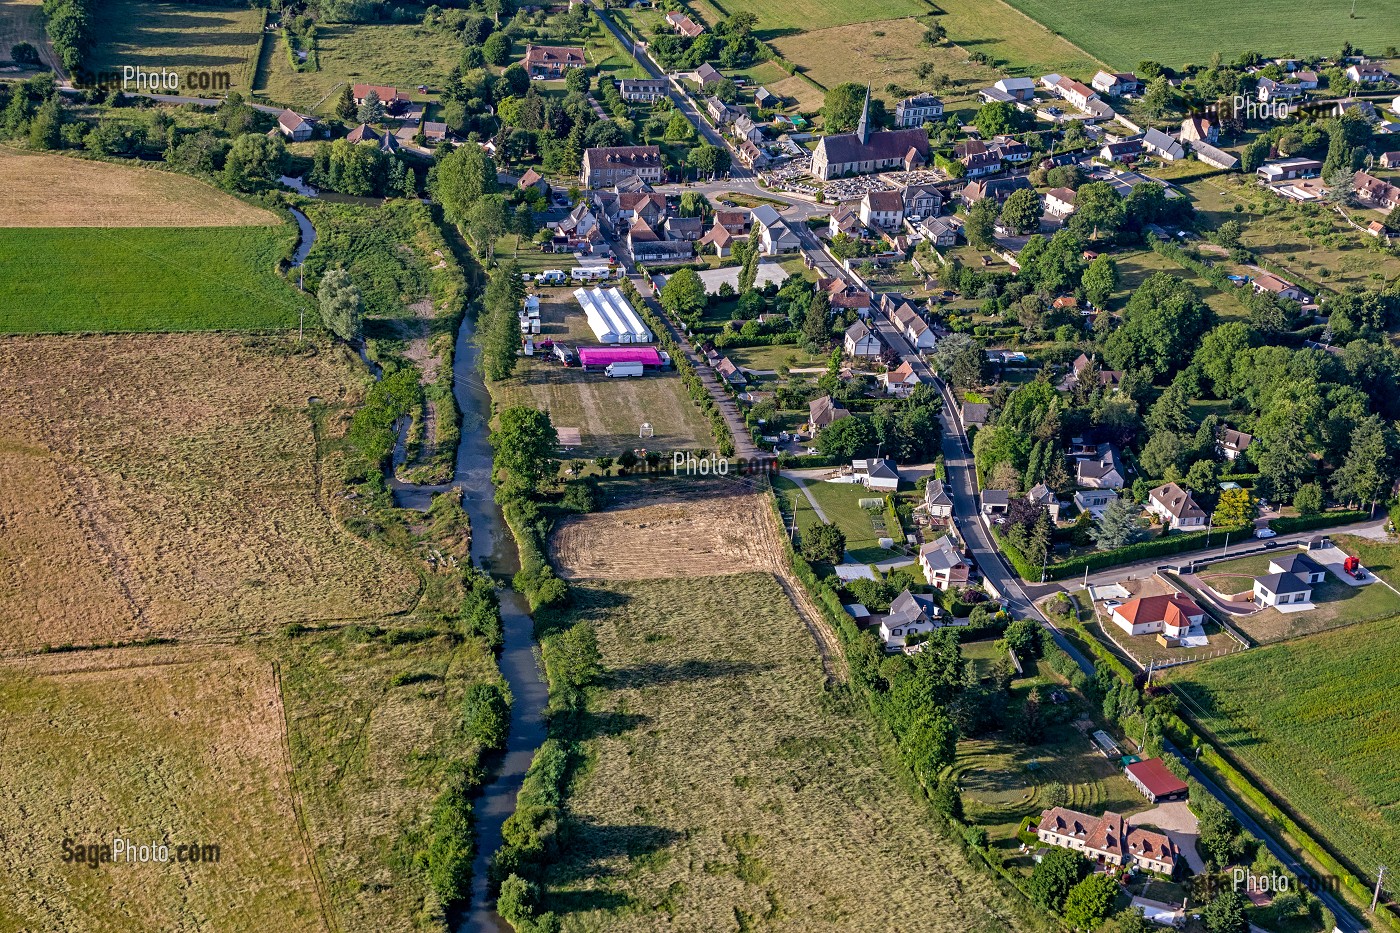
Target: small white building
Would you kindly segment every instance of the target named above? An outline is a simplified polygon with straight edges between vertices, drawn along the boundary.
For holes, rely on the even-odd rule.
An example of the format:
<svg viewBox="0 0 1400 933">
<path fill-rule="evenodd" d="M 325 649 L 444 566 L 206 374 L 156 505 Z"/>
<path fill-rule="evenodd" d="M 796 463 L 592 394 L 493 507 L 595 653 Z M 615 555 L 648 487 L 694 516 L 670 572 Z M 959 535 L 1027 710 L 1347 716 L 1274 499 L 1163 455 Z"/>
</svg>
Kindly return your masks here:
<svg viewBox="0 0 1400 933">
<path fill-rule="evenodd" d="M 932 477 L 925 486 L 924 506 L 930 518 L 936 521 L 945 521 L 950 520 L 953 514 L 954 503 L 943 481 Z"/>
<path fill-rule="evenodd" d="M 1304 604 L 1311 602 L 1312 585 L 1296 574 L 1288 573 L 1273 573 L 1257 578 L 1253 582 L 1253 599 L 1260 607 L 1274 607 L 1283 605 Z"/>
<path fill-rule="evenodd" d="M 879 357 L 883 351 L 883 346 L 879 338 L 863 320 L 858 320 L 845 331 L 843 342 L 843 347 L 847 355 L 856 358 Z"/>
<path fill-rule="evenodd" d="M 891 604 L 890 610 L 881 621 L 879 631 L 886 651 L 895 652 L 907 650 L 909 637 L 932 632 L 941 626 L 942 611 L 931 596 L 914 594 L 906 588 Z"/>
<path fill-rule="evenodd" d="M 867 488 L 878 492 L 891 493 L 896 492 L 899 482 L 898 470 L 893 460 L 884 458 L 858 459 L 852 461 L 852 469 L 858 481 Z"/>
</svg>

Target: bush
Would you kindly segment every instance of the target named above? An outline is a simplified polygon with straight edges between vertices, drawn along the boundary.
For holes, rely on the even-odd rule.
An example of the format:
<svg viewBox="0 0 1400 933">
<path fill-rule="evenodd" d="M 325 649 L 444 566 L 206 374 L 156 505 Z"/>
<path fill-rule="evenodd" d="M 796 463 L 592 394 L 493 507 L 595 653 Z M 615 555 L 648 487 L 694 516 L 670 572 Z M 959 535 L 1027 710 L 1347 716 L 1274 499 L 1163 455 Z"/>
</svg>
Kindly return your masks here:
<svg viewBox="0 0 1400 933">
<path fill-rule="evenodd" d="M 463 702 L 463 719 L 468 736 L 485 748 L 495 750 L 504 749 L 509 729 L 510 707 L 506 693 L 501 685 L 493 683 L 480 683 L 469 688 Z"/>
<path fill-rule="evenodd" d="M 1294 533 L 1341 524 L 1347 524 L 1364 521 L 1370 518 L 1370 511 L 1358 510 L 1339 510 L 1295 517 L 1287 517 L 1272 520 L 1269 524 L 1272 529 L 1280 534 Z"/>
</svg>

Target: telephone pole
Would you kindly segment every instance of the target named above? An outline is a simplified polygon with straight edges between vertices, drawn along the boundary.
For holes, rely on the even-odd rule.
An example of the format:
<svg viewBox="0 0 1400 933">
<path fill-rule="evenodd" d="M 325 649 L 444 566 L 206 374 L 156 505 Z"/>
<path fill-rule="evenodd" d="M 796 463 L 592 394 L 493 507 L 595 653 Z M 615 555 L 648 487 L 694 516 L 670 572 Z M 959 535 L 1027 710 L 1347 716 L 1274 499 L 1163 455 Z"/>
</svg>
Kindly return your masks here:
<svg viewBox="0 0 1400 933">
<path fill-rule="evenodd" d="M 1384 865 L 1379 865 L 1378 876 L 1370 908 L 1372 915 L 1376 912 L 1384 878 L 1388 868 Z"/>
</svg>

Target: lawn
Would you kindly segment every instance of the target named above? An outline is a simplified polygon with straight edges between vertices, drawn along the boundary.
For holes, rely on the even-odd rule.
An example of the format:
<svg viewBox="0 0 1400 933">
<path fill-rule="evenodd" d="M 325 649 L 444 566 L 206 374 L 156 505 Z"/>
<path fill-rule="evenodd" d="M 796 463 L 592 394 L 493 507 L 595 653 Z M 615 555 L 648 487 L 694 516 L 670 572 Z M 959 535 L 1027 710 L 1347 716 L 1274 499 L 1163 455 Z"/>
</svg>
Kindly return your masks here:
<svg viewBox="0 0 1400 933">
<path fill-rule="evenodd" d="M 708 449 L 714 444 L 708 424 L 686 392 L 675 370 L 632 378 L 610 378 L 600 372 L 584 373 L 580 367 L 566 367 L 544 353 L 533 358 L 521 357 L 514 375 L 492 386 L 492 393 L 501 408 L 520 404 L 549 412 L 555 428 L 579 428 L 582 444 L 565 452 L 570 457 L 616 456 L 625 450 L 643 447 L 670 455 L 670 451 Z M 542 291 L 542 336 L 574 344 L 597 345 L 582 311 L 566 289 L 549 289 Z M 655 436 L 640 437 L 641 424 L 650 422 Z"/>
<path fill-rule="evenodd" d="M 1258 643 L 1269 643 L 1311 634 L 1346 625 L 1383 618 L 1400 613 L 1400 596 L 1380 582 L 1358 587 L 1348 586 L 1329 572 L 1324 582 L 1313 587 L 1312 598 L 1314 608 L 1303 612 L 1283 613 L 1273 607 L 1233 619 L 1236 625 Z M 1226 595 L 1251 590 L 1253 577 L 1267 574 L 1271 555 L 1265 554 L 1216 563 L 1199 571 L 1198 577 Z"/>
<path fill-rule="evenodd" d="M 392 24 L 318 24 L 318 49 L 319 71 L 297 72 L 292 67 L 282 44 L 263 55 L 254 91 L 272 102 L 294 106 L 302 112 L 333 113 L 335 96 L 342 84 L 367 83 L 393 86 L 414 100 L 427 99 L 415 89 L 419 84 L 428 86 L 433 94 L 441 90 L 452 67 L 458 63 L 462 46 L 457 38 L 416 25 Z"/>
<path fill-rule="evenodd" d="M 879 538 L 887 536 L 900 538 L 899 534 L 887 535 L 875 527 L 877 522 L 883 527 L 883 508 L 874 513 L 860 507 L 859 499 L 883 498 L 858 484 L 836 483 L 808 479 L 805 485 L 828 520 L 838 525 L 846 535 L 847 560 L 856 563 L 870 563 L 899 557 L 900 553 L 879 547 Z M 820 520 L 814 510 L 806 527 Z M 805 513 L 799 513 L 799 535 L 804 529 L 802 522 Z"/>
<path fill-rule="evenodd" d="M 151 73 L 166 69 L 179 73 L 182 92 L 196 96 L 220 96 L 225 89 L 247 93 L 252 86 L 262 35 L 265 11 L 242 5 L 197 5 L 169 2 L 137 2 L 133 0 L 105 0 L 92 6 L 92 33 L 99 40 L 85 67 L 94 73 L 121 72 L 122 66 L 135 66 Z"/>
<path fill-rule="evenodd" d="M 1393 540 L 1381 541 L 1349 535 L 1335 535 L 1331 536 L 1334 544 L 1348 553 L 1358 556 L 1367 569 L 1388 582 L 1393 586 L 1400 587 L 1400 543 Z"/>
<path fill-rule="evenodd" d="M 309 353 L 291 356 L 283 343 L 210 335 L 128 335 L 104 337 L 25 337 L 0 339 L 0 372 L 7 373 L 6 402 L 0 409 L 0 524 L 5 530 L 0 582 L 0 654 L 34 651 L 49 645 L 87 646 L 155 638 L 202 640 L 272 631 L 291 623 L 372 621 L 412 608 L 421 587 L 415 568 L 398 555 L 348 534 L 331 511 L 350 508 L 330 487 L 336 459 L 321 446 L 339 437 L 347 405 L 361 396 L 365 378 L 348 353 L 324 345 Z M 319 397 L 328 409 L 318 440 L 307 398 Z"/>
<path fill-rule="evenodd" d="M 958 45 L 965 53 L 980 52 L 987 56 L 994 67 L 1015 75 L 1036 77 L 1049 72 L 1058 72 L 1088 80 L 1102 64 L 1081 47 L 1043 26 L 1040 22 L 1001 0 L 983 3 L 976 0 L 937 0 L 937 7 L 944 12 L 939 21 L 946 29 L 949 41 Z"/>
<path fill-rule="evenodd" d="M 5 722 L 0 772 L 0 905 L 0 923 L 7 929 L 90 931 L 195 930 L 260 930 L 317 931 L 333 929 L 322 909 L 310 853 L 299 828 L 284 737 L 283 713 L 275 666 L 243 649 L 163 648 L 81 652 L 0 664 L 0 714 Z M 171 863 L 88 865 L 63 860 L 62 840 L 110 848 L 117 837 L 135 844 L 170 846 Z M 217 863 L 176 864 L 177 845 L 218 846 Z"/>
<path fill-rule="evenodd" d="M 588 766 L 570 787 L 561 834 L 570 840 L 546 874 L 543 907 L 561 914 L 564 930 L 744 929 L 985 931 L 1019 929 L 988 878 L 970 871 L 952 845 L 936 836 L 903 786 L 882 766 L 889 753 L 849 695 L 828 691 L 812 640 L 777 583 L 766 573 L 715 578 L 576 585 L 573 617 L 595 628 L 605 670 L 580 723 Z M 763 625 L 735 625 L 735 618 L 763 619 Z M 878 883 L 871 879 L 917 879 L 917 883 Z"/>
<path fill-rule="evenodd" d="M 231 196 L 202 181 L 169 171 L 0 147 L 0 174 L 7 180 L 0 192 L 0 227 L 196 227 L 279 225 L 282 221 L 276 214 Z"/>
<path fill-rule="evenodd" d="M 0 333 L 125 332 L 280 329 L 297 326 L 299 311 L 311 302 L 275 274 L 277 264 L 290 253 L 298 237 L 295 225 L 271 227 L 178 228 L 0 228 Z"/>
<path fill-rule="evenodd" d="M 1226 320 L 1247 318 L 1247 312 L 1240 300 L 1233 294 L 1221 291 L 1210 282 L 1189 268 L 1181 266 L 1157 252 L 1147 249 L 1124 254 L 1112 254 L 1120 276 L 1120 285 L 1109 303 L 1111 308 L 1121 310 L 1133 293 L 1148 277 L 1157 272 L 1165 272 L 1192 285 L 1219 317 Z"/>
<path fill-rule="evenodd" d="M 1400 713 L 1394 700 L 1400 685 L 1400 620 L 1393 618 L 1171 670 L 1168 681 L 1186 706 L 1236 759 L 1256 774 L 1316 834 L 1360 870 L 1364 880 L 1400 847 Z"/>
<path fill-rule="evenodd" d="M 1261 24 L 1267 31 L 1268 54 L 1296 56 L 1335 55 L 1346 41 L 1361 41 L 1373 55 L 1385 47 L 1400 44 L 1400 0 L 1381 0 L 1359 7 L 1354 18 L 1348 16 L 1349 7 L 1343 3 L 1317 4 L 1290 9 L 1286 17 L 1278 17 L 1276 7 L 1261 0 L 1253 0 L 1224 7 L 1206 0 L 1146 0 L 1138 3 L 1106 4 L 1092 0 L 1011 0 L 1013 5 L 1093 55 L 1121 70 L 1133 69 L 1141 60 L 1152 59 L 1176 68 L 1191 63 L 1208 66 L 1212 53 L 1219 52 L 1226 61 L 1259 49 Z M 1092 71 L 1075 77 L 1090 78 Z"/>
<path fill-rule="evenodd" d="M 760 38 L 769 39 L 786 36 L 799 31 L 819 30 L 827 27 L 858 23 L 868 23 L 925 15 L 932 12 L 931 5 L 925 0 L 876 0 L 863 4 L 855 4 L 842 0 L 750 0 L 742 8 L 758 16 L 756 31 Z M 717 22 L 716 11 L 699 7 L 702 18 L 712 25 Z"/>
<path fill-rule="evenodd" d="M 827 358 L 819 354 L 810 354 L 802 347 L 791 344 L 781 344 L 727 349 L 725 353 L 736 365 L 754 370 L 765 371 L 775 371 L 783 367 L 790 368 L 800 368 L 826 365 Z"/>
</svg>

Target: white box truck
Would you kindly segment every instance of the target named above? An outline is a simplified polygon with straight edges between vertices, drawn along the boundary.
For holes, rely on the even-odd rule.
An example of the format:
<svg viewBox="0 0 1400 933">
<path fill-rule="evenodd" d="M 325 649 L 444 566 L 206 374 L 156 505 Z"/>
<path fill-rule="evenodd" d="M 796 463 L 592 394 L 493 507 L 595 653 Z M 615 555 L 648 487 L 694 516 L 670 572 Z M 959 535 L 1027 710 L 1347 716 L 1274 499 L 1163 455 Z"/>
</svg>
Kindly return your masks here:
<svg viewBox="0 0 1400 933">
<path fill-rule="evenodd" d="M 640 362 L 615 362 L 605 366 L 605 372 L 607 376 L 611 378 L 641 376 L 644 374 L 644 365 Z"/>
</svg>

